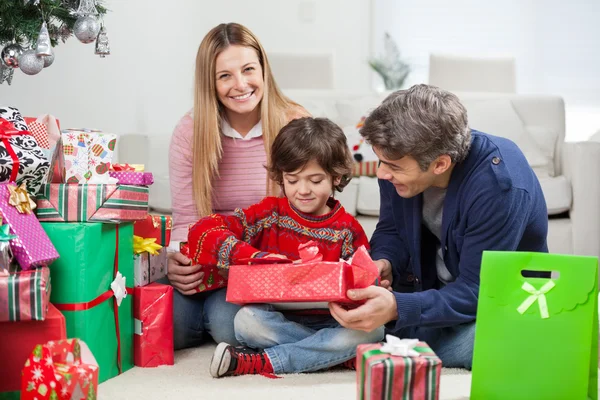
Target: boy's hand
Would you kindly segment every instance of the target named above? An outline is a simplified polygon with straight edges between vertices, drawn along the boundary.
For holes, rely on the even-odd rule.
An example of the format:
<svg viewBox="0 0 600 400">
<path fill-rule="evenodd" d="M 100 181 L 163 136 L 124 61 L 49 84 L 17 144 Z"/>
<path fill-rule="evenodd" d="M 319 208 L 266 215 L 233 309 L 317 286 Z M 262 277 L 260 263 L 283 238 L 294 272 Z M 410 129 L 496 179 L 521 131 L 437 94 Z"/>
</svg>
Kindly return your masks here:
<svg viewBox="0 0 600 400">
<path fill-rule="evenodd" d="M 168 262 L 168 272 L 167 277 L 174 288 L 184 295 L 190 295 L 196 293 L 195 289 L 201 284 L 204 274 L 200 265 L 191 265 L 191 260 L 179 252 L 170 254 Z"/>
</svg>

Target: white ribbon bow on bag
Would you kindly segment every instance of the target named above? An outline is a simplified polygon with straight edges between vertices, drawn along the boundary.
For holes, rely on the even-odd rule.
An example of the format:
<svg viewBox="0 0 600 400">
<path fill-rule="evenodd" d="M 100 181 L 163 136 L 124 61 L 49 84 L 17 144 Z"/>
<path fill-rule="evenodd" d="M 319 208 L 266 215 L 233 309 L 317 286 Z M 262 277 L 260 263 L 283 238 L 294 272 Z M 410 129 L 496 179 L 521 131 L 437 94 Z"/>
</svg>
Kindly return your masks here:
<svg viewBox="0 0 600 400">
<path fill-rule="evenodd" d="M 382 352 L 388 353 L 395 356 L 412 357 L 417 357 L 421 355 L 414 349 L 420 340 L 416 339 L 400 339 L 395 336 L 387 334 L 386 337 L 386 343 L 384 343 L 380 349 L 381 353 Z"/>
<path fill-rule="evenodd" d="M 541 317 L 543 319 L 549 318 L 549 315 L 547 301 L 545 294 L 549 291 L 556 286 L 554 281 L 549 281 L 538 290 L 528 282 L 524 282 L 522 286 L 523 290 L 531 294 L 528 298 L 526 298 L 523 302 L 517 309 L 520 314 L 524 314 L 529 308 L 532 304 L 538 301 Z"/>
<path fill-rule="evenodd" d="M 110 287 L 113 292 L 117 302 L 117 306 L 121 306 L 120 305 L 123 299 L 127 297 L 126 282 L 126 278 L 118 271 L 115 278 Z"/>
</svg>

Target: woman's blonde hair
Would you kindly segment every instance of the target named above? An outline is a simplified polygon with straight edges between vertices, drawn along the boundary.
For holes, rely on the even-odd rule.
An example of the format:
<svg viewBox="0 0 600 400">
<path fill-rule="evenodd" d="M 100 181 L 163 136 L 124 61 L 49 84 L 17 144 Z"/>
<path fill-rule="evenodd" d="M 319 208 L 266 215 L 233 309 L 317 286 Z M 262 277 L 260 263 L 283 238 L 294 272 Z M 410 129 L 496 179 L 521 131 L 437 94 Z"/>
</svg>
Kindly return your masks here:
<svg viewBox="0 0 600 400">
<path fill-rule="evenodd" d="M 216 58 L 223 51 L 233 44 L 252 48 L 256 51 L 262 69 L 264 84 L 263 95 L 260 105 L 263 136 L 266 154 L 268 159 L 272 144 L 280 129 L 287 123 L 294 111 L 302 108 L 282 94 L 272 75 L 265 51 L 256 37 L 245 27 L 237 23 L 219 24 L 205 36 L 199 48 L 196 59 L 194 111 L 193 159 L 192 187 L 197 210 L 200 217 L 212 214 L 212 201 L 213 181 L 218 175 L 218 165 L 222 155 L 221 128 L 221 118 L 223 118 L 224 108 L 218 100 L 216 93 Z M 269 194 L 274 192 L 276 185 L 269 181 L 265 183 Z"/>
</svg>

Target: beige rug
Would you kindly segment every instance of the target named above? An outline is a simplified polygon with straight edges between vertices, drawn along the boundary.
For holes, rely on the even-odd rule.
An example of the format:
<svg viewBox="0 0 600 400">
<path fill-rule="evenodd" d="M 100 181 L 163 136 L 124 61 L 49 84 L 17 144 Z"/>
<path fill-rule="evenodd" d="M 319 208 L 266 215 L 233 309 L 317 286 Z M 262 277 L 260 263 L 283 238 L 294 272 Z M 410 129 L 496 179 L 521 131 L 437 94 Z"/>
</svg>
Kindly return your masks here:
<svg viewBox="0 0 600 400">
<path fill-rule="evenodd" d="M 98 395 L 99 400 L 134 400 L 215 399 L 219 400 L 238 399 L 249 400 L 253 399 L 268 400 L 321 400 L 356 399 L 356 377 L 355 372 L 343 370 L 321 373 L 282 375 L 283 379 L 270 379 L 260 376 L 245 376 L 215 379 L 210 376 L 208 370 L 209 364 L 215 345 L 209 344 L 196 348 L 176 352 L 175 366 L 147 369 L 135 368 L 100 385 Z M 470 384 L 470 375 L 466 370 L 444 369 L 441 380 L 441 400 L 461 400 L 468 399 Z"/>
</svg>

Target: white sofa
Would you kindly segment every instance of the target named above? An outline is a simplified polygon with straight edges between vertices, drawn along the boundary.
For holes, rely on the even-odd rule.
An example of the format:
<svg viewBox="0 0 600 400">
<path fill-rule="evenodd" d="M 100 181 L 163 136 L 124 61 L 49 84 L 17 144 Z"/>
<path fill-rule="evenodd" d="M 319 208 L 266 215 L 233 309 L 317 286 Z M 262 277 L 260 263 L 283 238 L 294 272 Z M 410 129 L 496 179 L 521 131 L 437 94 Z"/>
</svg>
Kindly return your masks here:
<svg viewBox="0 0 600 400">
<path fill-rule="evenodd" d="M 565 111 L 562 99 L 554 96 L 477 93 L 457 93 L 467 108 L 471 127 L 489 133 L 510 138 L 520 146 L 540 179 L 550 214 L 548 241 L 550 252 L 600 256 L 600 167 L 600 142 L 565 143 Z M 170 213 L 169 183 L 167 153 L 170 131 L 149 135 L 122 135 L 118 143 L 117 157 L 121 162 L 144 163 L 155 175 L 155 183 L 151 188 L 150 206 L 157 211 Z M 355 124 L 382 101 L 386 94 L 354 94 L 327 92 L 289 91 L 288 96 L 305 107 L 313 116 L 330 118 L 344 128 L 347 133 L 356 135 Z M 339 197 L 347 210 L 358 215 L 368 234 L 374 229 L 379 211 L 379 196 L 376 178 L 362 177 L 354 180 Z"/>
</svg>

